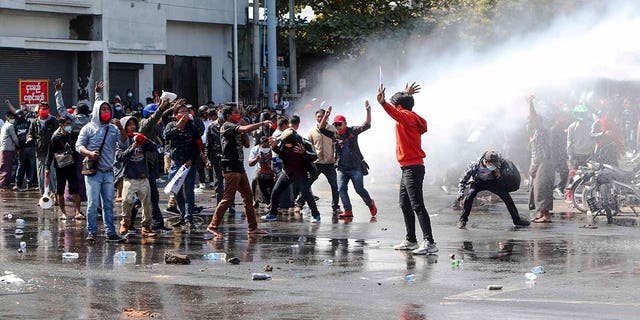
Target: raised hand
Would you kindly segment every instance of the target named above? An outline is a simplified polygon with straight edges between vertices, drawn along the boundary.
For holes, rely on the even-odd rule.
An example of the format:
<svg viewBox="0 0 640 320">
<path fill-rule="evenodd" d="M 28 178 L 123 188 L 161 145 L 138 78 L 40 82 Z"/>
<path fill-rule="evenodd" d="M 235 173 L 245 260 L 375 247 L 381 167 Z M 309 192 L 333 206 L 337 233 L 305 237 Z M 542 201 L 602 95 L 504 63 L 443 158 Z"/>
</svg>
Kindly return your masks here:
<svg viewBox="0 0 640 320">
<path fill-rule="evenodd" d="M 417 82 L 413 82 L 410 86 L 408 83 L 405 85 L 404 93 L 405 92 L 411 95 L 412 95 L 416 93 L 419 93 L 421 89 L 420 87 L 421 86 L 415 83 Z"/>
<path fill-rule="evenodd" d="M 386 90 L 382 84 L 381 83 L 378 89 L 376 98 L 378 102 L 382 105 L 384 105 L 385 101 L 385 90 Z"/>
<path fill-rule="evenodd" d="M 63 87 L 64 83 L 63 83 L 61 78 L 57 78 L 54 83 L 54 84 L 55 91 L 61 91 Z"/>
<path fill-rule="evenodd" d="M 95 88 L 95 92 L 98 93 L 99 93 L 103 90 L 104 86 L 104 82 L 103 81 L 100 81 L 96 82 Z"/>
<path fill-rule="evenodd" d="M 371 109 L 371 107 L 368 100 L 365 100 L 365 107 L 366 111 L 370 111 Z"/>
</svg>

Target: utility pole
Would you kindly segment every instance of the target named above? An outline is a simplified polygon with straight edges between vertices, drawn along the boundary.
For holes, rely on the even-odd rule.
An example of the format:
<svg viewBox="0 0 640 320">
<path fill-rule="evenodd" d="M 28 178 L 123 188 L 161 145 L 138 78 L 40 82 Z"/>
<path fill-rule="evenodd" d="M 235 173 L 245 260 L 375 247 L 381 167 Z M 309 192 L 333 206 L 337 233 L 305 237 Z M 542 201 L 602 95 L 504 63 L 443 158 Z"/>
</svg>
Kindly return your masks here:
<svg viewBox="0 0 640 320">
<path fill-rule="evenodd" d="M 297 95 L 298 91 L 297 74 L 297 63 L 295 38 L 296 34 L 295 27 L 295 0 L 289 0 L 289 64 L 290 95 Z"/>
<path fill-rule="evenodd" d="M 260 19 L 259 15 L 260 0 L 253 0 L 253 81 L 254 85 L 253 90 L 253 95 L 256 100 L 260 98 L 261 79 L 260 68 L 260 24 L 259 26 Z"/>
<path fill-rule="evenodd" d="M 274 101 L 277 93 L 277 59 L 276 26 L 277 22 L 276 17 L 276 0 L 266 0 L 267 20 L 267 41 L 268 61 L 267 65 L 268 69 L 268 90 L 270 105 L 271 107 L 275 107 L 276 102 Z"/>
<path fill-rule="evenodd" d="M 234 6 L 233 29 L 233 57 L 234 79 L 234 101 L 236 104 L 236 106 L 239 106 L 239 89 L 238 58 L 238 22 L 237 18 L 238 14 L 237 0 L 234 0 Z"/>
</svg>

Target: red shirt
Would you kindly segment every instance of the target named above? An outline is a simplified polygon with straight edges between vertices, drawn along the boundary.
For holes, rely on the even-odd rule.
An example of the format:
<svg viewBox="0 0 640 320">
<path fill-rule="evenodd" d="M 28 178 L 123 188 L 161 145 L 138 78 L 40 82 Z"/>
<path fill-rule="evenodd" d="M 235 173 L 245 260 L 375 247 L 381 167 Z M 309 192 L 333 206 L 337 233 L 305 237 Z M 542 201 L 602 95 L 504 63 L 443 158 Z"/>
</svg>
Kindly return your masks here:
<svg viewBox="0 0 640 320">
<path fill-rule="evenodd" d="M 383 108 L 396 122 L 395 130 L 397 143 L 396 154 L 397 159 L 401 167 L 423 164 L 426 155 L 421 146 L 421 135 L 427 132 L 427 124 L 426 120 L 422 118 L 414 112 L 401 108 L 397 108 L 385 101 Z"/>
</svg>

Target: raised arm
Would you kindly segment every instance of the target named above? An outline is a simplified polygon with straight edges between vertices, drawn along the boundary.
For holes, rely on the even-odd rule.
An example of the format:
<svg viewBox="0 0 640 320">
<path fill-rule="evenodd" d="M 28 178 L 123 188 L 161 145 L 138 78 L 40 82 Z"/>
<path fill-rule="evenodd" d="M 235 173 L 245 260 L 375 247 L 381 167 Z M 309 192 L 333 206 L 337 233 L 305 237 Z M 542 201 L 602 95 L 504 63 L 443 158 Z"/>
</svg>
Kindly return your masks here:
<svg viewBox="0 0 640 320">
<path fill-rule="evenodd" d="M 328 120 L 329 117 L 332 111 L 332 106 L 329 106 L 325 112 L 318 126 L 320 130 L 326 128 Z"/>
<path fill-rule="evenodd" d="M 17 111 L 17 109 L 16 109 L 8 98 L 5 98 L 5 103 L 9 109 L 12 113 L 16 113 Z"/>
<path fill-rule="evenodd" d="M 104 82 L 102 81 L 97 81 L 95 87 L 95 101 L 103 100 L 102 99 L 102 91 L 104 87 Z"/>
<path fill-rule="evenodd" d="M 58 114 L 65 117 L 72 117 L 72 116 L 67 110 L 64 104 L 62 93 L 62 89 L 64 84 L 61 78 L 57 78 L 54 83 L 55 91 L 54 96 L 55 94 L 55 98 L 57 110 Z"/>
<path fill-rule="evenodd" d="M 529 125 L 532 130 L 538 128 L 538 118 L 533 102 L 534 98 L 535 100 L 535 95 L 530 95 L 527 99 L 528 104 L 529 108 Z"/>
<path fill-rule="evenodd" d="M 272 122 L 270 120 L 267 120 L 253 124 L 245 125 L 238 127 L 237 132 L 242 134 L 245 133 L 255 130 L 261 127 L 262 126 L 271 126 Z"/>
<path fill-rule="evenodd" d="M 370 126 L 371 124 L 371 107 L 368 100 L 365 100 L 366 117 L 365 124 L 364 122 L 363 126 Z"/>
</svg>

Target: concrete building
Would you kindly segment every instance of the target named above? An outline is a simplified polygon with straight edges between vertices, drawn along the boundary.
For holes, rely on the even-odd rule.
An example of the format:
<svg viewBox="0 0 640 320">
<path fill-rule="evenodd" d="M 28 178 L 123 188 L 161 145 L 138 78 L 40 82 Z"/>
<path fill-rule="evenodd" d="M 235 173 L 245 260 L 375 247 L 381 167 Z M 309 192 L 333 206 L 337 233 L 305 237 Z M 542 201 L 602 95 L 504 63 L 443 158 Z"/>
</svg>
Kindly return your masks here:
<svg viewBox="0 0 640 320">
<path fill-rule="evenodd" d="M 110 102 L 117 94 L 126 103 L 144 103 L 154 89 L 172 91 L 188 99 L 188 103 L 199 105 L 211 100 L 218 102 L 233 100 L 233 65 L 232 60 L 233 0 L 0 0 L 0 98 L 9 97 L 14 103 L 18 101 L 18 79 L 49 79 L 49 100 L 53 102 L 53 82 L 56 77 L 63 77 L 65 84 L 63 95 L 69 105 L 87 95 L 92 100 L 95 80 L 105 80 L 108 86 L 105 91 Z M 247 1 L 238 1 L 238 23 L 243 26 L 247 20 Z M 127 102 L 126 93 L 129 88 L 133 91 L 133 99 Z"/>
</svg>

